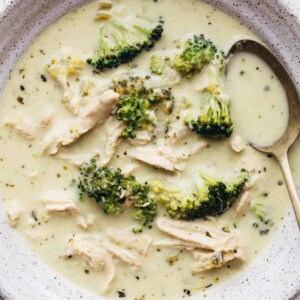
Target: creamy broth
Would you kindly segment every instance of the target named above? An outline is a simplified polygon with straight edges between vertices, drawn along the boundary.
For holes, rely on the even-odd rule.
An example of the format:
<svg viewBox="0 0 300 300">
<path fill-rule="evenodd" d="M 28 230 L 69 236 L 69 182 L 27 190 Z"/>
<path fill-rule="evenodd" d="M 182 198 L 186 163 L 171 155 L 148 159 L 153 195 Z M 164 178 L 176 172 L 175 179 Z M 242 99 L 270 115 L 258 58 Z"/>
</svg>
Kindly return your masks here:
<svg viewBox="0 0 300 300">
<path fill-rule="evenodd" d="M 125 154 L 129 146 L 127 140 L 120 143 L 109 165 L 122 168 L 130 162 L 138 166 L 132 173 L 142 182 L 158 178 L 168 181 L 170 186 L 187 187 L 201 171 L 206 170 L 224 177 L 235 168 L 251 168 L 260 178 L 251 191 L 252 200 L 261 197 L 262 193 L 267 193 L 264 201 L 273 222 L 272 226 L 261 223 L 249 209 L 240 217 L 235 216 L 236 204 L 218 219 L 220 226 L 238 230 L 247 250 L 247 262 L 231 261 L 222 267 L 196 274 L 191 271 L 192 257 L 188 252 L 179 253 L 177 261 L 170 265 L 167 258 L 178 253 L 178 249 L 150 246 L 146 256 L 140 256 L 141 265 L 136 271 L 120 261 L 116 263 L 116 275 L 112 289 L 104 296 L 114 298 L 125 295 L 127 299 L 179 299 L 189 296 L 205 295 L 205 291 L 233 275 L 237 276 L 258 256 L 280 226 L 286 214 L 289 200 L 280 170 L 274 158 L 257 152 L 247 145 L 241 153 L 231 150 L 229 139 L 209 142 L 209 147 L 203 149 L 186 161 L 186 166 L 180 175 L 169 173 L 132 160 Z M 94 225 L 85 230 L 78 226 L 70 214 L 53 214 L 47 221 L 39 196 L 43 191 L 64 189 L 77 192 L 72 180 L 79 175 L 78 168 L 64 160 L 41 153 L 40 141 L 49 129 L 39 126 L 37 136 L 31 140 L 24 139 L 2 122 L 0 133 L 2 144 L 0 151 L 0 180 L 1 194 L 8 208 L 16 204 L 22 211 L 16 227 L 39 256 L 51 267 L 75 283 L 101 295 L 106 276 L 105 272 L 97 272 L 83 265 L 81 260 L 76 258 L 68 259 L 64 258 L 66 244 L 78 234 L 103 233 L 109 228 L 118 230 L 132 227 L 136 223 L 129 213 L 123 212 L 119 217 L 106 215 L 92 198 L 75 202 L 85 215 L 94 217 Z M 61 101 L 62 93 L 57 83 L 45 70 L 45 66 L 63 47 L 68 47 L 73 54 L 85 58 L 97 47 L 99 23 L 95 22 L 94 17 L 100 1 L 92 2 L 71 12 L 46 29 L 35 41 L 20 60 L 12 73 L 2 96 L 0 107 L 0 119 L 3 120 L 14 112 L 22 112 L 38 125 L 46 108 L 54 111 L 52 125 L 60 118 L 69 118 L 70 114 Z M 234 128 L 233 136 L 239 135 L 247 142 L 269 144 L 278 139 L 285 130 L 288 118 L 288 110 L 285 93 L 278 80 L 263 62 L 247 54 L 240 54 L 233 60 L 225 82 L 225 87 L 231 98 L 231 111 Z M 201 33 L 211 38 L 220 49 L 228 49 L 237 38 L 257 38 L 247 29 L 229 16 L 202 2 L 191 0 L 153 0 L 113 1 L 114 7 L 124 15 L 144 15 L 152 19 L 162 14 L 165 21 L 163 37 L 150 52 L 144 52 L 131 63 L 129 69 L 149 73 L 150 53 L 158 51 L 173 51 L 177 40 L 191 33 Z M 103 151 L 106 139 L 104 128 L 100 125 L 67 148 L 74 153 L 88 153 L 95 149 Z M 200 74 L 189 80 L 184 80 L 172 89 L 176 100 L 186 96 L 196 108 L 200 93 L 194 89 Z M 91 66 L 86 65 L 80 75 L 95 81 L 98 85 L 109 85 L 116 72 L 128 71 L 127 65 L 100 74 L 94 73 Z M 143 234 L 147 234 L 155 241 L 166 237 L 154 225 L 152 229 L 144 229 Z M 294 168 L 299 165 L 293 154 Z M 299 148 L 297 144 L 293 150 L 295 154 Z M 164 210 L 160 209 L 159 214 L 164 214 Z M 258 223 L 258 228 L 252 225 Z"/>
<path fill-rule="evenodd" d="M 233 122 L 238 125 L 236 128 L 237 132 L 247 139 L 250 142 L 260 145 L 270 145 L 280 138 L 284 133 L 286 129 L 288 120 L 288 105 L 285 92 L 283 86 L 278 82 L 278 78 L 274 75 L 271 69 L 259 58 L 251 54 L 241 53 L 234 57 L 229 68 L 227 76 L 229 93 L 233 99 L 231 109 Z M 250 109 L 256 106 L 255 110 Z M 274 89 L 272 93 L 269 92 Z"/>
</svg>

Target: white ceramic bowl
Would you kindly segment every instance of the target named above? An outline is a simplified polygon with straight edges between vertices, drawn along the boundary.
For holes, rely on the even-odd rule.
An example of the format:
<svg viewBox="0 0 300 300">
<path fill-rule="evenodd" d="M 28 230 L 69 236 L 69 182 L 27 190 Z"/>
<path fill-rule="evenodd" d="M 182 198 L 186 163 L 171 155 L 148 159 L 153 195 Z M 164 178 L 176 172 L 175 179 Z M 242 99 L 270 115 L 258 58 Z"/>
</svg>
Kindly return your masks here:
<svg viewBox="0 0 300 300">
<path fill-rule="evenodd" d="M 291 208 L 284 223 L 269 246 L 254 262 L 250 267 L 224 283 L 211 288 L 207 291 L 208 299 L 252 300 L 263 299 L 281 300 L 294 298 L 300 291 L 300 239 L 299 230 L 296 224 Z M 0 298 L 17 300 L 68 299 L 99 299 L 99 297 L 61 278 L 35 256 L 20 235 L 7 224 L 5 213 L 4 203 L 0 200 Z M 300 89 L 300 6 L 292 12 L 297 2 L 293 4 L 291 0 L 207 0 L 212 4 L 237 18 L 265 41 L 270 47 L 283 61 Z M 45 27 L 73 8 L 84 3 L 84 0 L 15 0 L 10 2 L 0 20 L 0 94 L 10 72 L 18 58 L 30 44 L 36 35 L 42 31 Z M 189 299 L 197 299 L 193 297 Z"/>
</svg>

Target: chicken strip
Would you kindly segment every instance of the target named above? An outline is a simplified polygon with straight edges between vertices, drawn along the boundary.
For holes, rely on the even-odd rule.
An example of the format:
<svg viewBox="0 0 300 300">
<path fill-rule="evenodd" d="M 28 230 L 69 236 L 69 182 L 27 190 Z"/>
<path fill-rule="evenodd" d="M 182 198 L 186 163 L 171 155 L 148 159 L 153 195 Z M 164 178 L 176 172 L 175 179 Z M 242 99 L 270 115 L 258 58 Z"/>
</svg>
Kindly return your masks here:
<svg viewBox="0 0 300 300">
<path fill-rule="evenodd" d="M 236 253 L 233 251 L 229 251 L 225 252 L 221 250 L 217 250 L 212 252 L 210 251 L 204 251 L 196 250 L 198 251 L 193 251 L 193 256 L 196 262 L 193 264 L 192 268 L 193 272 L 200 272 L 208 270 L 214 268 L 222 267 L 224 265 L 228 262 L 237 258 L 243 260 L 244 260 L 244 256 L 242 252 Z"/>
<path fill-rule="evenodd" d="M 92 158 L 96 157 L 100 157 L 100 151 L 97 149 L 95 149 L 90 152 L 86 153 L 81 153 L 77 154 L 66 151 L 61 150 L 56 156 L 57 157 L 64 160 L 77 167 L 79 167 L 83 165 L 85 163 L 89 162 Z"/>
<path fill-rule="evenodd" d="M 239 200 L 238 204 L 236 208 L 236 211 L 235 216 L 242 216 L 247 210 L 250 204 L 251 198 L 251 193 L 248 191 L 244 191 L 239 198 Z"/>
<path fill-rule="evenodd" d="M 238 153 L 243 151 L 246 147 L 246 142 L 242 137 L 238 135 L 235 135 L 231 137 L 230 142 L 231 147 L 234 151 Z"/>
<path fill-rule="evenodd" d="M 117 257 L 122 261 L 131 265 L 132 266 L 136 267 L 140 266 L 140 261 L 139 263 L 138 256 L 134 252 L 127 249 L 126 249 L 120 245 L 119 245 L 108 240 L 103 240 L 103 247 L 111 253 L 112 253 L 113 256 Z"/>
<path fill-rule="evenodd" d="M 188 114 L 188 110 L 183 110 L 180 114 L 180 118 L 174 121 L 170 130 L 168 133 L 168 138 L 171 144 L 174 144 L 181 140 L 186 138 L 187 137 L 192 133 L 190 129 L 187 125 L 184 124 L 185 119 Z"/>
<path fill-rule="evenodd" d="M 111 90 L 109 90 L 98 96 L 93 99 L 84 107 L 83 106 L 78 115 L 74 118 L 68 121 L 62 120 L 56 124 L 52 130 L 47 133 L 42 141 L 42 145 L 43 153 L 49 154 L 53 155 L 57 153 L 60 147 L 72 144 L 75 141 L 81 136 L 90 130 L 98 124 L 102 123 L 110 114 L 120 95 Z"/>
<path fill-rule="evenodd" d="M 71 258 L 75 256 L 79 257 L 83 260 L 84 264 L 96 271 L 106 270 L 107 275 L 107 281 L 103 288 L 105 292 L 109 291 L 112 285 L 115 275 L 115 268 L 113 259 L 109 252 L 101 245 L 101 238 L 98 238 L 92 235 L 85 235 L 81 234 L 83 235 L 78 235 L 74 238 L 70 239 L 66 249 L 66 258 Z"/>
<path fill-rule="evenodd" d="M 211 268 L 223 266 L 227 262 L 236 258 L 243 260 L 246 258 L 246 252 L 238 236 L 224 231 L 211 222 L 209 221 L 192 221 L 194 222 L 173 220 L 165 218 L 158 218 L 156 223 L 160 231 L 174 238 L 156 242 L 155 245 L 174 247 L 184 249 L 188 251 L 192 251 L 196 261 L 193 270 L 197 272 L 203 271 Z"/>
<path fill-rule="evenodd" d="M 71 215 L 75 217 L 76 224 L 77 224 L 84 228 L 87 228 L 87 223 L 81 211 L 77 206 L 75 203 L 76 198 L 75 194 L 69 191 L 63 190 L 51 190 L 53 191 L 48 191 L 42 194 L 40 198 L 40 200 L 44 202 L 46 212 L 49 214 L 53 213 L 66 212 L 70 213 Z"/>
<path fill-rule="evenodd" d="M 234 206 L 236 207 L 235 211 L 235 215 L 236 217 L 241 216 L 246 213 L 250 205 L 251 200 L 252 198 L 252 194 L 251 190 L 256 184 L 259 179 L 260 179 L 261 175 L 256 174 L 252 174 L 248 181 L 247 180 L 243 187 L 243 191 L 239 197 L 239 198 L 236 205 Z"/>
<path fill-rule="evenodd" d="M 151 132 L 144 130 L 142 131 L 137 131 L 136 136 L 134 139 L 129 139 L 129 142 L 133 145 L 144 145 L 151 141 L 153 138 L 153 133 L 149 133 Z"/>
<path fill-rule="evenodd" d="M 197 248 L 197 244 L 195 244 L 190 242 L 186 242 L 178 239 L 165 239 L 161 240 L 158 240 L 153 242 L 154 247 L 155 246 L 170 247 L 174 248 L 183 249 L 190 251 L 191 251 Z"/>
<path fill-rule="evenodd" d="M 37 128 L 33 121 L 31 119 L 20 112 L 18 112 L 8 117 L 5 122 L 4 126 L 9 126 L 15 129 L 18 134 L 26 139 L 30 140 L 35 138 L 37 133 Z"/>
<path fill-rule="evenodd" d="M 105 165 L 108 164 L 112 157 L 120 140 L 121 134 L 124 128 L 124 123 L 120 121 L 116 120 L 115 116 L 110 116 L 107 120 L 105 124 L 106 130 L 106 134 L 107 138 L 104 145 L 104 152 L 103 157 L 101 161 L 101 165 Z"/>
<path fill-rule="evenodd" d="M 41 114 L 41 118 L 40 123 L 43 128 L 46 128 L 52 121 L 53 116 L 54 112 L 51 108 L 48 107 L 44 109 Z"/>
<path fill-rule="evenodd" d="M 170 171 L 182 170 L 184 166 L 182 166 L 181 162 L 187 159 L 197 152 L 208 145 L 206 142 L 201 140 L 198 140 L 190 146 L 177 147 L 176 149 L 171 148 L 163 143 L 158 144 L 157 146 L 151 145 L 136 147 L 128 150 L 127 153 L 130 157 L 144 162 L 153 166 L 164 169 Z"/>
<path fill-rule="evenodd" d="M 107 234 L 111 240 L 113 240 L 116 244 L 121 245 L 128 249 L 131 249 L 136 251 L 140 254 L 147 254 L 148 249 L 152 241 L 151 237 L 147 235 L 143 234 L 133 234 L 131 230 L 116 230 L 108 229 Z"/>
</svg>

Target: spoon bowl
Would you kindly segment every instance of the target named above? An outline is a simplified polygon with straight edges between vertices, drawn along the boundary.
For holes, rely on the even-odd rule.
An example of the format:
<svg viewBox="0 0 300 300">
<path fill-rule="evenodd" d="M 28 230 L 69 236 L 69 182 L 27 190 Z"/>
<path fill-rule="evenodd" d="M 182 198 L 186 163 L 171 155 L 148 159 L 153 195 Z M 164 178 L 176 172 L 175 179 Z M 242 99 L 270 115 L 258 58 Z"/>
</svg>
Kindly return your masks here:
<svg viewBox="0 0 300 300">
<path fill-rule="evenodd" d="M 285 68 L 275 55 L 263 45 L 253 40 L 240 40 L 231 47 L 228 53 L 227 67 L 233 55 L 239 52 L 247 52 L 256 55 L 265 61 L 273 71 L 284 87 L 287 97 L 289 109 L 289 119 L 287 129 L 280 139 L 271 145 L 263 146 L 253 144 L 249 144 L 255 149 L 262 152 L 271 154 L 276 157 L 281 167 L 287 187 L 295 213 L 298 224 L 300 229 L 300 202 L 292 176 L 288 160 L 288 151 L 290 147 L 294 142 L 300 133 L 300 102 L 296 87 L 292 79 Z"/>
</svg>

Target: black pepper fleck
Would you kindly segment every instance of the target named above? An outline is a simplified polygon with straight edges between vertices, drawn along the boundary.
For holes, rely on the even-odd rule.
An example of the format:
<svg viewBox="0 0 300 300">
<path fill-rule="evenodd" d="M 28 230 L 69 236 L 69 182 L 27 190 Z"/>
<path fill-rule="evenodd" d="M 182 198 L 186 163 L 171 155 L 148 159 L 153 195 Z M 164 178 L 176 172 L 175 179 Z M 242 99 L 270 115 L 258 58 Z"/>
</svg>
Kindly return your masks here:
<svg viewBox="0 0 300 300">
<path fill-rule="evenodd" d="M 47 82 L 47 80 L 46 76 L 42 74 L 41 76 L 40 76 L 42 81 L 45 82 Z"/>
<path fill-rule="evenodd" d="M 119 298 L 125 298 L 126 296 L 125 292 L 123 291 L 117 291 Z"/>
<path fill-rule="evenodd" d="M 20 96 L 19 97 L 18 95 L 17 100 L 20 104 L 24 105 L 24 98 Z"/>
</svg>

